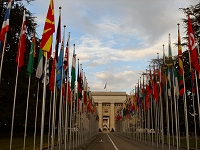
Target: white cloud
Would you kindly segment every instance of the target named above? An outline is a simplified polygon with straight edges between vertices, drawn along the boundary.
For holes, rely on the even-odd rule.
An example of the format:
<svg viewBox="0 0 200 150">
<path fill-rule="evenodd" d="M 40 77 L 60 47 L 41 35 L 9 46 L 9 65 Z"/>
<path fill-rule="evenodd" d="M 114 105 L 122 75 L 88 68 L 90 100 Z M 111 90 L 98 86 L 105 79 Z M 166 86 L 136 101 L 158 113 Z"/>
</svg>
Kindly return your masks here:
<svg viewBox="0 0 200 150">
<path fill-rule="evenodd" d="M 71 44 L 76 44 L 76 50 L 77 58 L 79 58 L 87 77 L 91 90 L 102 90 L 107 80 L 107 91 L 125 91 L 128 93 L 133 89 L 138 80 L 141 75 L 141 72 L 145 71 L 148 66 L 151 59 L 155 59 L 158 52 L 160 57 L 162 57 L 163 51 L 162 45 L 165 44 L 165 53 L 167 56 L 168 40 L 168 34 L 171 34 L 172 51 L 173 55 L 177 55 L 177 48 L 172 45 L 177 41 L 177 23 L 181 24 L 180 29 L 181 33 L 181 37 L 185 36 L 184 30 L 181 20 L 185 15 L 177 9 L 181 7 L 187 7 L 199 3 L 199 0 L 187 1 L 189 0 L 170 0 L 166 1 L 162 0 L 105 0 L 98 1 L 92 0 L 78 0 L 74 1 L 64 0 L 54 0 L 55 11 L 55 23 L 57 28 L 58 12 L 58 7 L 62 5 L 62 25 L 67 24 L 66 33 L 71 31 Z M 38 31 L 38 36 L 41 37 L 41 36 L 46 15 L 49 4 L 49 0 L 41 0 L 33 2 L 31 6 L 27 6 L 36 15 L 37 19 L 36 19 L 39 26 Z M 71 46 L 70 53 L 70 64 L 71 60 L 73 47 Z"/>
</svg>

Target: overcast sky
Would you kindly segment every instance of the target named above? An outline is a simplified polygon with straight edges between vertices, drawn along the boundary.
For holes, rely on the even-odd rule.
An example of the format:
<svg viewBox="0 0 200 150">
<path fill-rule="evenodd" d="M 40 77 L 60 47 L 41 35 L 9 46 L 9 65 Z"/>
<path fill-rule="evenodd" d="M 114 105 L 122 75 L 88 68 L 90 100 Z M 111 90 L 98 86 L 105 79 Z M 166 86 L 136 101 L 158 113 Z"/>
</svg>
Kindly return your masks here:
<svg viewBox="0 0 200 150">
<path fill-rule="evenodd" d="M 134 89 L 142 73 L 145 72 L 149 65 L 151 59 L 157 59 L 157 53 L 159 53 L 159 57 L 162 57 L 163 49 L 162 45 L 165 44 L 165 53 L 168 54 L 168 35 L 171 34 L 171 43 L 177 42 L 177 23 L 180 23 L 180 27 L 181 37 L 185 36 L 183 25 L 181 19 L 185 17 L 183 13 L 177 8 L 185 8 L 191 5 L 196 5 L 200 0 L 54 0 L 55 22 L 57 29 L 59 6 L 62 6 L 61 17 L 62 26 L 66 24 L 66 41 L 68 32 L 71 32 L 70 55 L 70 69 L 71 67 L 71 60 L 73 48 L 73 44 L 76 44 L 76 53 L 82 65 L 91 91 L 122 91 L 128 94 Z M 37 17 L 36 20 L 38 25 L 37 30 L 38 37 L 41 38 L 45 20 L 50 0 L 37 0 L 26 7 Z M 177 56 L 177 48 L 172 45 L 172 54 Z M 107 81 L 107 89 L 104 89 L 104 86 Z M 55 40 L 56 33 L 54 33 L 54 38 Z"/>
</svg>

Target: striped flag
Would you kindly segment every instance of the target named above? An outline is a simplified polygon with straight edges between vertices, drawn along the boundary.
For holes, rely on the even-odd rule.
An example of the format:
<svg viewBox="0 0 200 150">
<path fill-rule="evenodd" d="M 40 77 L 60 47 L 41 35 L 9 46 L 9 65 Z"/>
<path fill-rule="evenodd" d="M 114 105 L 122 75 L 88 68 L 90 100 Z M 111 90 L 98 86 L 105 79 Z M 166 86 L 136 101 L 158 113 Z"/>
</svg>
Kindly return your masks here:
<svg viewBox="0 0 200 150">
<path fill-rule="evenodd" d="M 174 92 L 177 97 L 179 96 L 179 88 L 178 75 L 176 67 L 174 67 Z"/>
<path fill-rule="evenodd" d="M 8 4 L 6 12 L 4 18 L 2 25 L 2 27 L 0 35 L 0 42 L 2 42 L 3 44 L 4 40 L 5 32 L 6 34 L 9 30 L 9 23 L 10 13 L 12 0 L 8 0 Z"/>
<path fill-rule="evenodd" d="M 184 89 L 184 82 L 183 78 L 184 74 L 183 62 L 182 57 L 182 50 L 180 36 L 179 27 L 178 29 L 178 56 L 179 70 L 179 92 L 180 96 L 182 96 L 185 90 Z"/>
<path fill-rule="evenodd" d="M 43 73 L 43 53 L 41 49 L 40 49 L 38 57 L 38 63 L 36 73 L 36 78 L 40 79 Z"/>
</svg>

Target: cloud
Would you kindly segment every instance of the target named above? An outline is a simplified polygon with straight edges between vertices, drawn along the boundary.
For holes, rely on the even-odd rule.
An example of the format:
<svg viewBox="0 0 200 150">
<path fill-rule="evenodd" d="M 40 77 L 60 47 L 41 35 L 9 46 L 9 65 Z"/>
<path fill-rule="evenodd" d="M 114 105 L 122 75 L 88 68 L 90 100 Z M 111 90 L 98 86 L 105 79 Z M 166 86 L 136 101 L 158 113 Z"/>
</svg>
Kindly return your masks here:
<svg viewBox="0 0 200 150">
<path fill-rule="evenodd" d="M 82 64 L 92 91 L 102 90 L 107 80 L 107 90 L 112 91 L 125 91 L 128 93 L 132 90 L 140 77 L 142 72 L 145 71 L 148 66 L 151 59 L 157 58 L 157 53 L 159 53 L 159 57 L 162 57 L 163 51 L 163 43 L 165 46 L 164 48 L 166 56 L 168 49 L 168 35 L 170 32 L 172 47 L 172 54 L 177 56 L 177 48 L 173 46 L 173 43 L 177 42 L 177 23 L 181 23 L 181 19 L 185 15 L 177 9 L 181 7 L 184 8 L 199 3 L 199 0 L 187 1 L 189 0 L 170 0 L 166 1 L 162 0 L 105 0 L 98 1 L 90 0 L 78 0 L 74 1 L 64 0 L 54 0 L 55 5 L 55 24 L 57 28 L 58 12 L 58 7 L 62 5 L 62 25 L 67 25 L 66 32 L 71 32 L 70 49 L 70 65 L 71 61 L 73 48 L 72 44 L 76 44 L 75 48 L 77 56 Z M 49 4 L 49 0 L 33 1 L 32 5 L 26 6 L 37 16 L 38 30 L 38 36 L 41 37 L 47 11 Z M 185 30 L 181 24 L 180 29 L 181 33 L 181 37 L 185 36 Z"/>
<path fill-rule="evenodd" d="M 140 77 L 142 73 L 143 72 L 139 71 L 127 70 L 128 71 L 118 72 L 109 71 L 101 72 L 97 72 L 95 75 L 95 80 L 91 80 L 94 81 L 100 81 L 98 82 L 92 82 L 91 86 L 91 90 L 100 91 L 104 91 L 104 89 L 103 89 L 106 82 L 107 82 L 107 90 L 110 91 L 123 91 L 119 89 L 126 89 L 129 94 L 130 90 L 135 88 L 135 83 L 139 82 L 138 81 L 138 77 Z M 90 78 L 91 77 L 87 78 L 90 79 Z"/>
</svg>

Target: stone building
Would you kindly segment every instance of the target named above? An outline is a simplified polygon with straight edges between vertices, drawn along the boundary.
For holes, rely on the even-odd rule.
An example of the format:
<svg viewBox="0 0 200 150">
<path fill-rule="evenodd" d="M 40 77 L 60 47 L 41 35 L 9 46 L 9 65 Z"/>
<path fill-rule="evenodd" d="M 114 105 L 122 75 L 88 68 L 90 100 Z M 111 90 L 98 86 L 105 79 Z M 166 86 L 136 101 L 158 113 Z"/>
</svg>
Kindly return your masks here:
<svg viewBox="0 0 200 150">
<path fill-rule="evenodd" d="M 101 129 L 101 131 L 112 131 L 113 128 L 114 132 L 116 128 L 115 125 L 115 115 L 117 111 L 122 105 L 124 101 L 125 101 L 127 96 L 126 92 L 91 92 L 92 96 L 94 99 L 96 106 L 98 110 L 99 116 L 99 129 Z"/>
</svg>

